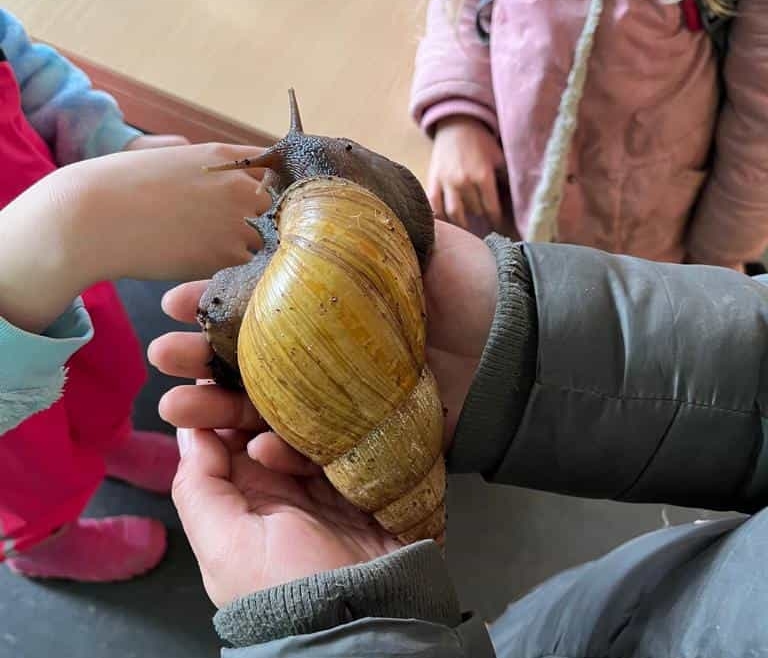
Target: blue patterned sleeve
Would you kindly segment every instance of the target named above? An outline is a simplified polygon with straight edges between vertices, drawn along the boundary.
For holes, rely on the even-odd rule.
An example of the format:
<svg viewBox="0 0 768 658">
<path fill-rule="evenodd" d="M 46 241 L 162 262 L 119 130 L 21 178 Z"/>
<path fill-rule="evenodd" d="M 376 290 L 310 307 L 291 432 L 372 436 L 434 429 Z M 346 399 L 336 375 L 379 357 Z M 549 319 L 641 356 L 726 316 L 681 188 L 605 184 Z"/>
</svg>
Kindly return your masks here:
<svg viewBox="0 0 768 658">
<path fill-rule="evenodd" d="M 22 25 L 12 14 L 0 8 L 0 45 L 20 84 L 23 112 L 33 127 L 50 146 L 59 165 L 120 151 L 133 139 L 142 133 L 124 122 L 123 115 L 114 99 L 108 94 L 93 89 L 88 77 L 50 46 L 31 42 Z"/>
</svg>

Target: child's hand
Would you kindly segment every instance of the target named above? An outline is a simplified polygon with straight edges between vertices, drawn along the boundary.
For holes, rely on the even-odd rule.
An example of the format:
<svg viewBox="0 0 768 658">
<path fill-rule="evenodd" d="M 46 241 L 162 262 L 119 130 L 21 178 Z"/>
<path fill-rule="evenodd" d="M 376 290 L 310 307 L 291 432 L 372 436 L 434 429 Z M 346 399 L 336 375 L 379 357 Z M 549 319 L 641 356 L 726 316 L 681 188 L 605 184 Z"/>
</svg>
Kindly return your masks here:
<svg viewBox="0 0 768 658">
<path fill-rule="evenodd" d="M 141 150 L 145 149 L 187 145 L 190 143 L 188 139 L 180 135 L 166 134 L 161 135 L 142 135 L 132 140 L 125 146 L 123 150 Z"/>
<path fill-rule="evenodd" d="M 501 228 L 502 219 L 495 170 L 504 163 L 503 151 L 492 134 L 480 121 L 466 116 L 461 116 L 444 120 L 438 124 L 435 137 L 428 182 L 428 195 L 436 216 L 468 229 L 467 214 L 485 218 L 497 229 Z"/>
<path fill-rule="evenodd" d="M 260 186 L 261 169 L 206 173 L 202 166 L 259 155 L 262 149 L 255 147 L 207 144 L 122 152 L 73 164 L 59 169 L 32 186 L 0 212 L 0 315 L 21 328 L 39 332 L 51 323 L 82 290 L 99 281 L 122 278 L 184 280 L 208 277 L 220 269 L 249 262 L 252 250 L 262 248 L 261 236 L 244 219 L 264 212 L 270 206 L 270 197 Z"/>
<path fill-rule="evenodd" d="M 92 262 L 94 271 L 101 271 L 104 278 L 122 278 L 182 280 L 206 277 L 223 268 L 248 262 L 252 250 L 262 248 L 261 236 L 244 220 L 266 210 L 270 204 L 269 194 L 261 190 L 260 181 L 246 171 L 205 173 L 203 165 L 256 155 L 262 150 L 252 147 L 204 144 L 124 152 L 76 164 L 58 172 L 63 180 L 57 185 L 76 189 L 74 194 L 82 198 L 81 209 L 72 226 L 71 242 L 75 243 L 79 262 Z"/>
</svg>

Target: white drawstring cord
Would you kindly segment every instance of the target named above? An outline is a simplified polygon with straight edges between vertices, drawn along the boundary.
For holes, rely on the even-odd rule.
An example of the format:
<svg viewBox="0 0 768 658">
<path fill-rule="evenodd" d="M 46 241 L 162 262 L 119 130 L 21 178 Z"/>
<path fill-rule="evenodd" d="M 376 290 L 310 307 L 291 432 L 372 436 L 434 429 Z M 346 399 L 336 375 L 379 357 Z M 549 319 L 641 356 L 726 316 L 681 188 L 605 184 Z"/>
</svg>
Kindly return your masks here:
<svg viewBox="0 0 768 658">
<path fill-rule="evenodd" d="M 551 242 L 556 236 L 557 221 L 563 195 L 568 160 L 578 117 L 578 107 L 582 96 L 595 34 L 603 8 L 603 0 L 591 0 L 583 28 L 576 46 L 573 65 L 569 74 L 566 89 L 561 99 L 557 117 L 544 155 L 542 175 L 534 195 L 526 237 L 528 242 Z"/>
</svg>

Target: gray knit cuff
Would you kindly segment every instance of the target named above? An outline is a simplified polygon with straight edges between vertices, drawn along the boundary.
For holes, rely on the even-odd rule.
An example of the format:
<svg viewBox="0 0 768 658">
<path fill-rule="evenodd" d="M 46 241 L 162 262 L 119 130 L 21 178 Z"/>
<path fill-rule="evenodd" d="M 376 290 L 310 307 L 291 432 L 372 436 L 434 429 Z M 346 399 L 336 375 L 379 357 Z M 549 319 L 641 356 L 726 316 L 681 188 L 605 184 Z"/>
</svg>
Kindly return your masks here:
<svg viewBox="0 0 768 658">
<path fill-rule="evenodd" d="M 214 624 L 221 638 L 238 648 L 294 635 L 313 633 L 366 617 L 417 619 L 452 627 L 462 623 L 458 599 L 440 550 L 434 541 L 422 541 L 403 548 L 389 555 L 369 562 L 325 572 L 255 593 L 235 601 L 219 611 L 214 618 Z"/>
<path fill-rule="evenodd" d="M 488 340 L 458 422 L 451 450 L 448 456 L 448 467 L 451 472 L 479 473 L 488 476 L 493 474 L 502 462 L 505 452 L 521 421 L 535 377 L 537 354 L 537 315 L 534 290 L 529 266 L 523 251 L 523 245 L 492 233 L 484 239 L 497 261 L 498 282 L 497 305 Z"/>
</svg>

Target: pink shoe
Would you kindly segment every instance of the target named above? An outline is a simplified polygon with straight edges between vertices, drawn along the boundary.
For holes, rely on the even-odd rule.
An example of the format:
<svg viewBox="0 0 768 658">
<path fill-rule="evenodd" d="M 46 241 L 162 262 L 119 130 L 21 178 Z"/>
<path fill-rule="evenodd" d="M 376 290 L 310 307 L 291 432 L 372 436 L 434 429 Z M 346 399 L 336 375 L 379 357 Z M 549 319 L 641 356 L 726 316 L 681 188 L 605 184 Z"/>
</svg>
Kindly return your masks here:
<svg viewBox="0 0 768 658">
<path fill-rule="evenodd" d="M 147 432 L 134 430 L 127 441 L 123 442 L 120 447 L 108 455 L 106 459 L 107 475 L 127 482 L 139 488 L 159 493 L 169 493 L 179 462 L 179 454 L 177 444 L 170 436 L 155 432 Z"/>
<path fill-rule="evenodd" d="M 6 560 L 11 571 L 30 578 L 53 578 L 87 582 L 109 582 L 127 580 L 153 569 L 161 561 L 166 549 L 166 532 L 162 524 L 155 520 L 130 516 L 119 516 L 101 519 L 79 519 L 62 531 L 15 557 Z"/>
</svg>

